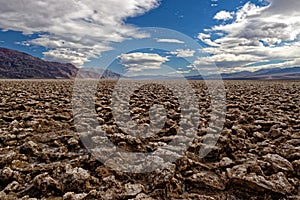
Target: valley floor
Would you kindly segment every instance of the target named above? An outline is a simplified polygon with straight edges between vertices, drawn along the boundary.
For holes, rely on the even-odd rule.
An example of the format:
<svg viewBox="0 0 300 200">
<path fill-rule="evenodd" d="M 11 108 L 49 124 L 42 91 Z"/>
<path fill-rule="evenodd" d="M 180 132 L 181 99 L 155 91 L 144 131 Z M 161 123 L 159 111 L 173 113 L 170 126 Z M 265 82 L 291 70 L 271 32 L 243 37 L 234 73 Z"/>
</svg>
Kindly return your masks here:
<svg viewBox="0 0 300 200">
<path fill-rule="evenodd" d="M 55 81 L 49 80 L 0 80 L 0 199 L 113 199 L 213 199 L 300 199 L 300 81 L 225 81 L 226 95 L 226 118 L 217 143 L 206 157 L 202 158 L 198 156 L 200 149 L 208 147 L 202 143 L 207 134 L 212 110 L 209 93 L 203 81 L 190 81 L 191 85 L 197 95 L 199 108 L 199 127 L 194 134 L 195 138 L 189 147 L 179 159 L 169 163 L 165 169 L 146 173 L 131 173 L 114 170 L 113 166 L 105 165 L 97 159 L 97 149 L 101 148 L 101 138 L 95 130 L 88 125 L 90 119 L 74 111 L 72 100 L 74 96 L 74 81 L 64 80 Z M 129 152 L 155 152 L 159 147 L 167 145 L 174 139 L 181 139 L 175 136 L 179 130 L 182 109 L 174 93 L 167 88 L 161 86 L 159 81 L 155 84 L 147 84 L 137 89 L 129 98 L 130 116 L 141 125 L 149 124 L 149 109 L 154 103 L 163 105 L 168 114 L 166 122 L 158 133 L 146 138 L 135 137 L 118 127 L 114 118 L 119 112 L 113 113 L 112 96 L 116 82 L 103 80 L 99 82 L 94 105 L 98 127 L 106 131 L 106 137 L 115 145 Z M 111 152 L 107 150 L 107 160 L 113 159 Z M 122 114 L 123 104 L 119 105 L 120 116 Z M 165 160 L 153 157 L 159 163 Z M 141 163 L 141 167 L 145 167 L 148 163 Z M 88 86 L 84 89 L 89 90 Z"/>
</svg>

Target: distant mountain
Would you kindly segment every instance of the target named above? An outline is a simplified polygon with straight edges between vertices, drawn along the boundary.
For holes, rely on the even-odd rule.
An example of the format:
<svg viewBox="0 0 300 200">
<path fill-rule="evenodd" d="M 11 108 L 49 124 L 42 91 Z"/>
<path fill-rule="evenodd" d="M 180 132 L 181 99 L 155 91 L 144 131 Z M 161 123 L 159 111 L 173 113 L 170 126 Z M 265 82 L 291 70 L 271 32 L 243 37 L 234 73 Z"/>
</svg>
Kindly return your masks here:
<svg viewBox="0 0 300 200">
<path fill-rule="evenodd" d="M 248 71 L 244 71 L 232 73 L 225 73 L 221 74 L 222 79 L 225 80 L 299 80 L 300 78 L 300 67 L 293 67 L 291 68 L 277 68 L 263 69 L 256 71 L 252 72 Z M 201 80 L 204 79 L 200 76 L 188 76 L 187 79 L 192 80 Z M 215 79 L 218 77 L 215 75 L 211 75 L 206 77 L 208 79 Z"/>
<path fill-rule="evenodd" d="M 294 67 L 292 68 L 281 68 L 263 69 L 253 72 L 248 71 L 244 71 L 232 73 L 223 73 L 219 75 L 214 74 L 212 75 L 207 76 L 204 78 L 209 80 L 214 79 L 219 79 L 221 75 L 223 80 L 300 80 L 300 67 Z M 143 75 L 141 76 L 124 77 L 125 79 L 138 80 L 181 80 L 184 78 L 182 77 L 169 76 L 161 75 Z M 200 74 L 195 76 L 185 76 L 185 79 L 190 80 L 203 80 L 203 78 Z"/>
<path fill-rule="evenodd" d="M 51 62 L 45 61 L 39 58 L 34 57 L 28 54 L 5 48 L 0 48 L 0 79 L 74 79 L 78 73 L 78 78 L 99 78 L 101 73 L 101 78 L 110 79 L 117 79 L 121 76 L 119 74 L 112 72 L 108 70 L 98 69 L 93 69 L 93 70 L 89 68 L 80 70 L 71 64 L 66 64 L 55 62 Z"/>
<path fill-rule="evenodd" d="M 281 79 L 285 80 L 292 79 L 300 79 L 300 67 L 295 67 L 291 68 L 279 68 L 263 69 L 253 72 L 244 71 L 230 74 L 222 74 L 223 79 L 245 79 L 264 80 L 268 80 L 272 79 L 276 80 Z"/>
<path fill-rule="evenodd" d="M 76 78 L 86 78 L 95 79 L 99 79 L 101 75 L 102 80 L 103 79 L 117 79 L 121 78 L 121 75 L 117 73 L 113 72 L 109 70 L 105 70 L 101 68 L 94 68 L 88 67 L 90 68 L 81 68 L 78 72 Z"/>
<path fill-rule="evenodd" d="M 181 78 L 179 77 L 175 77 L 160 75 L 138 75 L 140 76 L 136 76 L 124 77 L 124 79 L 133 80 L 178 80 Z M 181 79 L 183 79 L 182 77 Z"/>
<path fill-rule="evenodd" d="M 20 52 L 4 48 L 0 48 L 0 78 L 15 79 L 30 79 L 34 78 L 39 79 L 51 79 L 66 78 L 68 79 L 74 77 L 76 74 L 78 69 L 74 65 L 70 64 L 65 64 L 54 62 L 48 62 L 38 58 L 29 55 L 25 53 Z"/>
<path fill-rule="evenodd" d="M 80 70 L 71 64 L 66 64 L 55 62 L 49 62 L 32 56 L 28 54 L 5 48 L 0 48 L 0 79 L 63 79 L 84 78 L 97 79 L 101 76 L 102 79 L 118 79 L 122 77 L 121 75 L 111 71 L 98 68 L 81 68 Z M 282 68 L 262 69 L 254 72 L 244 71 L 233 73 L 223 73 L 221 75 L 224 80 L 291 80 L 296 79 L 300 80 L 300 67 L 294 67 L 292 68 Z M 161 75 L 157 76 L 146 76 L 124 77 L 122 78 L 137 80 L 162 80 L 179 79 L 179 78 Z M 186 79 L 191 80 L 202 80 L 202 76 L 187 76 Z M 208 79 L 216 79 L 217 75 L 211 75 L 205 78 Z"/>
</svg>

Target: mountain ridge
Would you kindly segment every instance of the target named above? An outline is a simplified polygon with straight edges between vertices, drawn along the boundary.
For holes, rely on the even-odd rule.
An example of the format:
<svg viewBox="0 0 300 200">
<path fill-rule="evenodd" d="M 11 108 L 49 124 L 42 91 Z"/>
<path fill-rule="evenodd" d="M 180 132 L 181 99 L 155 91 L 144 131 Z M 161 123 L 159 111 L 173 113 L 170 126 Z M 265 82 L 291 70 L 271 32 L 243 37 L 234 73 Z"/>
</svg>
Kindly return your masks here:
<svg viewBox="0 0 300 200">
<path fill-rule="evenodd" d="M 231 73 L 222 73 L 219 75 L 214 74 L 212 75 L 206 76 L 205 79 L 217 79 L 221 76 L 223 80 L 300 80 L 300 67 L 296 66 L 295 67 L 287 68 L 276 68 L 262 69 L 252 72 L 248 71 L 244 71 Z M 203 77 L 199 75 L 195 76 L 187 76 L 186 78 L 189 80 L 203 80 Z"/>
<path fill-rule="evenodd" d="M 0 79 L 63 79 L 86 78 L 100 78 L 100 74 L 102 79 L 119 79 L 120 75 L 109 70 L 86 68 L 80 69 L 69 63 L 49 62 L 36 57 L 30 55 L 26 53 L 10 49 L 0 47 Z"/>
<path fill-rule="evenodd" d="M 117 73 L 99 68 L 80 68 L 80 69 L 69 63 L 49 62 L 25 53 L 6 48 L 0 48 L 0 79 L 72 79 L 77 78 L 84 79 L 88 78 L 95 79 L 118 79 L 122 77 L 125 78 L 141 80 L 152 79 L 156 79 L 160 80 L 167 79 L 172 79 L 174 78 L 162 75 L 153 77 L 151 76 L 124 77 Z M 217 79 L 221 76 L 223 80 L 300 80 L 300 66 L 296 66 L 291 68 L 279 68 L 261 69 L 253 72 L 247 71 L 243 71 L 231 73 L 223 73 L 219 75 L 215 74 L 207 76 L 204 79 Z M 186 76 L 185 78 L 189 80 L 204 80 L 200 74 L 195 76 Z"/>
</svg>

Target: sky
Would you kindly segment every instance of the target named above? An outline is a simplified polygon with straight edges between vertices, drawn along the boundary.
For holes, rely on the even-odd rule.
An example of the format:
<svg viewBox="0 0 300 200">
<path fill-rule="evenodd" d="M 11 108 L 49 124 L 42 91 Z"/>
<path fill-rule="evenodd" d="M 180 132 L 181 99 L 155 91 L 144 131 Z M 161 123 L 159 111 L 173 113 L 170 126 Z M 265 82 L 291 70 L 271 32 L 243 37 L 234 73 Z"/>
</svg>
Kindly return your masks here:
<svg viewBox="0 0 300 200">
<path fill-rule="evenodd" d="M 0 47 L 15 49 L 49 61 L 71 63 L 78 67 L 103 67 L 107 64 L 113 71 L 135 75 L 139 75 L 155 73 L 162 75 L 192 75 L 200 70 L 205 70 L 209 73 L 222 72 L 229 73 L 243 71 L 254 71 L 267 68 L 286 68 L 300 65 L 300 44 L 299 40 L 300 28 L 300 0 L 294 0 L 162 0 L 65 0 L 61 1 L 47 0 L 0 0 Z M 149 31 L 145 27 L 152 27 Z M 109 56 L 114 58 L 105 60 Z M 159 31 L 154 31 L 155 27 Z"/>
</svg>

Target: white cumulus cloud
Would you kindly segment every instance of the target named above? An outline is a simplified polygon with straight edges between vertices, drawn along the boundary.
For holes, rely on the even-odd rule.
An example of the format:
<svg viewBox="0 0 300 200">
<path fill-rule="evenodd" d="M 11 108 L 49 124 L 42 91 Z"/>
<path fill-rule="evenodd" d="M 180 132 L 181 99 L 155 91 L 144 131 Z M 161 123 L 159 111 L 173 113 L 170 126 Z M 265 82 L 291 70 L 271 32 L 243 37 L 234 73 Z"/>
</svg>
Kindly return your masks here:
<svg viewBox="0 0 300 200">
<path fill-rule="evenodd" d="M 180 40 L 176 39 L 170 39 L 167 38 L 163 39 L 158 39 L 155 41 L 162 43 L 172 43 L 183 44 L 184 42 Z"/>
<path fill-rule="evenodd" d="M 136 72 L 151 69 L 160 69 L 162 64 L 170 60 L 169 59 L 168 57 L 164 57 L 158 54 L 150 53 L 134 52 L 136 53 L 123 54 L 119 56 L 119 58 L 121 62 L 121 64 L 128 68 L 126 69 L 131 72 L 135 71 Z"/>
<path fill-rule="evenodd" d="M 178 70 L 176 71 L 168 73 L 171 75 L 185 74 L 189 74 L 191 71 L 192 70 L 188 70 L 182 71 L 183 70 Z"/>
<path fill-rule="evenodd" d="M 233 12 L 221 11 L 217 13 L 214 17 L 214 19 L 218 20 L 222 20 L 226 21 L 232 19 L 233 19 L 233 14 L 234 14 Z"/>
<path fill-rule="evenodd" d="M 140 15 L 158 6 L 160 1 L 156 0 L 69 0 L 58 1 L 54 0 L 28 0 L 24 1 L 18 0 L 0 0 L 0 28 L 4 30 L 20 31 L 24 34 L 29 34 L 36 33 L 40 34 L 38 38 L 28 42 L 34 45 L 39 45 L 51 49 L 44 54 L 46 59 L 56 60 L 63 62 L 70 62 L 80 66 L 92 57 L 99 56 L 100 53 L 110 48 L 110 42 L 121 42 L 129 38 L 135 37 L 139 38 L 146 37 L 146 35 L 137 31 L 135 27 L 125 24 L 124 20 L 129 17 Z"/>
<path fill-rule="evenodd" d="M 175 57 L 179 57 L 183 58 L 188 57 L 193 57 L 195 53 L 195 50 L 187 49 L 178 49 L 175 51 L 170 52 L 170 54 L 175 55 L 177 56 Z"/>
<path fill-rule="evenodd" d="M 277 0 L 268 0 L 270 4 L 263 6 L 258 6 L 249 2 L 237 10 L 234 14 L 235 18 L 233 22 L 227 23 L 222 23 L 206 30 L 198 35 L 199 39 L 209 46 L 202 50 L 212 56 L 200 58 L 195 64 L 210 65 L 214 63 L 224 71 L 257 70 L 262 68 L 279 67 L 293 67 L 299 65 L 300 45 L 299 46 L 300 32 L 300 4 L 298 0 L 289 0 L 285 1 Z M 276 64 L 271 64 L 274 60 L 281 61 Z M 212 35 L 218 35 L 218 37 L 212 37 Z"/>
</svg>

